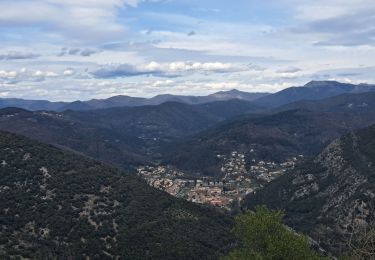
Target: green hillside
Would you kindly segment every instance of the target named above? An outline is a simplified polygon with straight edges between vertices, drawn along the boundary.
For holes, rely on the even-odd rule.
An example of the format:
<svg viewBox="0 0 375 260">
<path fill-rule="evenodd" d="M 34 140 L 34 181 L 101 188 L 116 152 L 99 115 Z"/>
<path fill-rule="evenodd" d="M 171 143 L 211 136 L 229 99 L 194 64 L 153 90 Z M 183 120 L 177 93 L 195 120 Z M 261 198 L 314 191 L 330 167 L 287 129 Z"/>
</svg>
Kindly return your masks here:
<svg viewBox="0 0 375 260">
<path fill-rule="evenodd" d="M 233 240 L 229 232 L 232 220 L 213 210 L 179 200 L 149 187 L 140 179 L 81 156 L 61 150 L 12 134 L 0 132 L 0 141 L 0 258 L 7 256 L 41 259 L 59 257 L 63 260 L 73 256 L 77 259 L 87 257 L 91 259 L 154 259 L 216 259 L 229 250 Z"/>
</svg>

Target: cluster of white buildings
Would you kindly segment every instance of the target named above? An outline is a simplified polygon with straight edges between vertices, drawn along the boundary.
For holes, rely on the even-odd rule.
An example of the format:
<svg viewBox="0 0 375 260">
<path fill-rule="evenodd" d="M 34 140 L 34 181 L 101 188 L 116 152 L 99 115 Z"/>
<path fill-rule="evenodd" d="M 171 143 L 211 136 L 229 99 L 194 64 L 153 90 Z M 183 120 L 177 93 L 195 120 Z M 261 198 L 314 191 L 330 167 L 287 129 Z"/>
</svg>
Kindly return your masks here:
<svg viewBox="0 0 375 260">
<path fill-rule="evenodd" d="M 192 202 L 203 204 L 207 204 L 229 209 L 234 205 L 240 201 L 247 195 L 261 188 L 269 182 L 286 173 L 288 169 L 293 168 L 302 156 L 292 158 L 280 164 L 273 162 L 259 161 L 253 160 L 247 165 L 245 154 L 235 151 L 227 155 L 217 155 L 217 157 L 223 161 L 221 169 L 220 177 L 213 178 L 209 177 L 190 177 L 185 173 L 168 166 L 146 166 L 138 168 L 138 175 L 145 179 L 150 186 L 165 191 L 174 196 L 182 198 Z"/>
</svg>

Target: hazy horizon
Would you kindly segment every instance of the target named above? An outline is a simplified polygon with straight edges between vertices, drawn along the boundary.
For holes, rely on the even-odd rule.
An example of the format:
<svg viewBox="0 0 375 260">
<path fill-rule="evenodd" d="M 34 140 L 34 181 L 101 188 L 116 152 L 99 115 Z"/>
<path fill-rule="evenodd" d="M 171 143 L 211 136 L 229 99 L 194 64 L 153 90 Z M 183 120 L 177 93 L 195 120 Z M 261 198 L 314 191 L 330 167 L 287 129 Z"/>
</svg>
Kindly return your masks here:
<svg viewBox="0 0 375 260">
<path fill-rule="evenodd" d="M 144 0 L 95 0 L 75 1 L 50 0 L 14 1 L 1 1 L 0 28 L 0 97 L 70 101 L 108 98 L 112 96 L 123 95 L 138 97 L 149 97 L 161 94 L 190 95 L 201 95 L 234 89 L 249 92 L 275 92 L 293 86 L 300 86 L 312 80 L 333 80 L 357 84 L 375 82 L 375 41 L 373 33 L 375 2 L 369 0 L 321 1 L 296 1 L 292 0 L 270 1 L 238 1 L 234 4 L 226 1 Z"/>
</svg>

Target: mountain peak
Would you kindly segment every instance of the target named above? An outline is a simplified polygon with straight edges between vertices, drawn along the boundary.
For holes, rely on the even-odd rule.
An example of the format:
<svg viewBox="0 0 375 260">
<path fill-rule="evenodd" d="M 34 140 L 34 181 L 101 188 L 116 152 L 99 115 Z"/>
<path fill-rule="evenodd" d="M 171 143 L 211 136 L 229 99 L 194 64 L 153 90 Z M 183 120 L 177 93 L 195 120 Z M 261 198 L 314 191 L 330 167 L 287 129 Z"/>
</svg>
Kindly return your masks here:
<svg viewBox="0 0 375 260">
<path fill-rule="evenodd" d="M 222 92 L 233 93 L 240 93 L 244 92 L 237 89 L 232 89 L 228 91 L 224 91 Z"/>
<path fill-rule="evenodd" d="M 233 94 L 231 95 L 236 94 L 246 93 L 248 92 L 244 92 L 237 89 L 230 89 L 232 90 L 224 91 L 220 91 L 213 94 L 213 95 L 220 94 Z"/>
<path fill-rule="evenodd" d="M 311 81 L 304 85 L 304 87 L 319 87 L 326 86 L 341 85 L 346 83 L 342 83 L 335 81 L 318 81 L 312 80 L 314 81 Z"/>
<path fill-rule="evenodd" d="M 213 94 L 209 95 L 209 96 L 219 100 L 222 100 L 237 99 L 249 101 L 253 101 L 262 97 L 269 95 L 269 93 L 256 93 L 246 92 L 235 89 L 232 89 L 228 91 L 223 91 L 217 92 Z"/>
</svg>

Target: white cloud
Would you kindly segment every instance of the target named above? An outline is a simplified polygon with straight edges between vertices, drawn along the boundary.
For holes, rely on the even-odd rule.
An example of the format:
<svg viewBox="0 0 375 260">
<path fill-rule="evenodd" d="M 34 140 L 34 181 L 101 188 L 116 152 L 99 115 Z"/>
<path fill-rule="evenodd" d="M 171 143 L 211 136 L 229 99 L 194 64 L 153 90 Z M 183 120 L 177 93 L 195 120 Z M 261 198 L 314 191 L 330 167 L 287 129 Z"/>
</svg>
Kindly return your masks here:
<svg viewBox="0 0 375 260">
<path fill-rule="evenodd" d="M 59 56 L 72 56 L 76 55 L 86 57 L 90 56 L 99 52 L 100 52 L 99 50 L 86 48 L 69 48 L 63 47 L 58 55 Z"/>
<path fill-rule="evenodd" d="M 41 56 L 38 54 L 33 53 L 29 52 L 9 51 L 11 52 L 9 52 L 4 54 L 0 54 L 0 60 L 20 60 L 33 59 Z"/>
<path fill-rule="evenodd" d="M 0 78 L 7 79 L 13 78 L 17 77 L 18 74 L 17 71 L 8 71 L 0 70 Z"/>
<path fill-rule="evenodd" d="M 322 0 L 310 1 L 282 0 L 290 4 L 295 13 L 294 17 L 295 21 L 292 31 L 297 34 L 302 34 L 305 38 L 311 36 L 315 38 L 313 43 L 317 46 L 352 46 L 375 45 L 375 29 L 374 25 L 375 21 L 375 1 L 371 0 L 334 0 L 326 1 Z"/>
<path fill-rule="evenodd" d="M 96 70 L 92 71 L 92 75 L 98 78 L 112 78 L 127 77 L 147 75 L 151 75 L 161 77 L 179 77 L 188 75 L 196 73 L 227 73 L 243 71 L 247 70 L 248 68 L 243 66 L 229 63 L 213 62 L 208 62 L 204 63 L 198 62 L 192 62 L 188 61 L 184 62 L 158 63 L 153 61 L 149 63 L 135 66 L 130 64 L 106 65 Z"/>
<path fill-rule="evenodd" d="M 79 39 L 84 41 L 97 40 L 101 40 L 113 38 L 118 34 L 122 33 L 126 30 L 123 25 L 117 22 L 117 16 L 119 9 L 128 6 L 134 7 L 138 5 L 139 0 L 27 0 L 22 0 L 16 1 L 6 0 L 0 2 L 0 24 L 11 26 L 31 26 L 55 33 L 61 34 L 70 38 Z"/>
<path fill-rule="evenodd" d="M 23 68 L 19 70 L 0 70 L 0 83 L 7 84 L 15 84 L 21 82 L 38 82 L 43 81 L 47 78 L 54 78 L 60 76 L 56 72 L 50 71 L 36 70 L 32 70 L 24 68 Z"/>
<path fill-rule="evenodd" d="M 63 75 L 66 76 L 71 76 L 75 74 L 77 72 L 75 70 L 71 68 L 66 68 L 68 69 L 64 70 Z"/>
<path fill-rule="evenodd" d="M 104 8 L 121 7 L 127 5 L 134 7 L 136 7 L 139 1 L 140 0 L 78 0 L 80 1 L 74 0 L 37 0 L 39 1 L 60 5 L 72 7 L 93 8 Z"/>
<path fill-rule="evenodd" d="M 313 21 L 325 19 L 329 19 L 366 10 L 369 8 L 374 8 L 375 4 L 373 0 L 332 0 L 328 1 L 324 0 L 306 1 L 292 0 L 283 0 L 290 4 L 291 7 L 295 9 L 295 18 L 302 20 L 309 21 Z"/>
<path fill-rule="evenodd" d="M 364 72 L 363 67 L 373 67 L 375 51 L 375 2 L 371 0 L 307 0 L 272 0 L 258 5 L 246 18 L 232 19 L 231 8 L 222 8 L 225 4 L 217 2 L 221 11 L 213 10 L 206 16 L 207 11 L 178 10 L 179 3 L 184 2 L 183 7 L 189 7 L 192 1 L 148 0 L 0 0 L 0 27 L 5 28 L 1 31 L 0 76 L 0 93 L 9 93 L 14 96 L 55 99 L 85 99 L 122 94 L 145 96 L 162 93 L 191 94 L 207 94 L 215 91 L 236 88 L 248 91 L 274 91 L 294 85 L 302 85 L 313 79 L 332 79 L 359 82 L 375 82 L 373 69 Z M 141 2 L 163 2 L 166 7 L 162 13 L 159 8 L 153 10 L 153 5 L 140 5 Z M 204 1 L 193 1 L 197 8 L 210 6 Z M 275 7 L 281 8 L 272 10 L 261 17 L 262 10 Z M 252 1 L 238 1 L 238 6 L 245 5 Z M 133 7 L 141 8 L 134 13 Z M 167 6 L 169 2 L 173 2 L 173 6 Z"/>
<path fill-rule="evenodd" d="M 276 71 L 277 73 L 286 74 L 291 74 L 296 73 L 301 71 L 303 69 L 301 69 L 297 67 L 286 67 L 288 68 L 283 68 Z"/>
<path fill-rule="evenodd" d="M 172 72 L 179 72 L 192 71 L 217 72 L 217 73 L 224 72 L 228 72 L 239 71 L 244 70 L 244 69 L 229 63 L 213 62 L 202 63 L 198 62 L 173 62 L 168 65 L 168 70 Z"/>
</svg>

